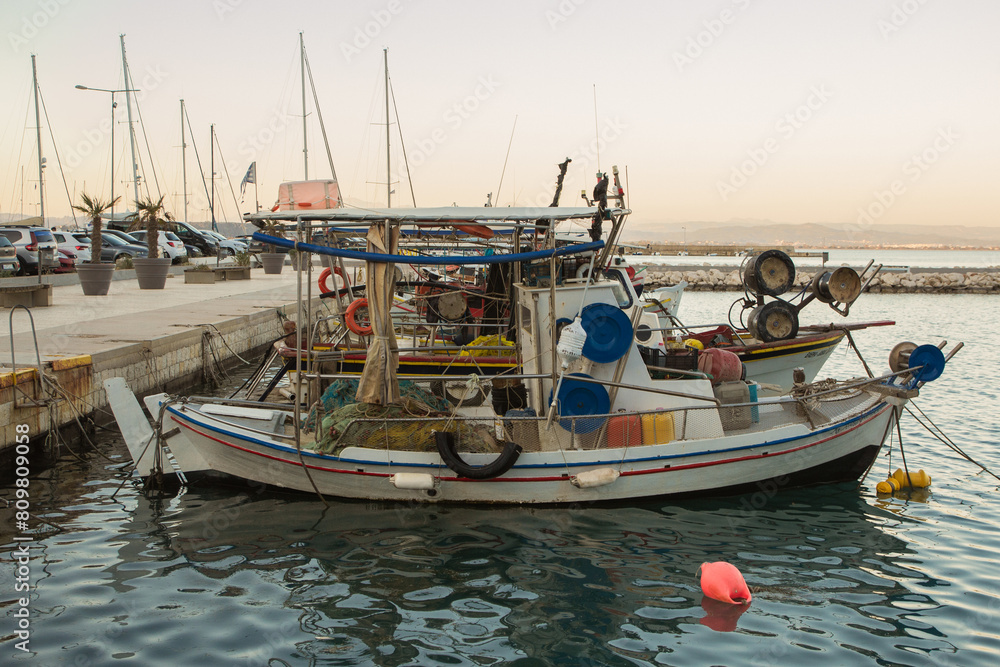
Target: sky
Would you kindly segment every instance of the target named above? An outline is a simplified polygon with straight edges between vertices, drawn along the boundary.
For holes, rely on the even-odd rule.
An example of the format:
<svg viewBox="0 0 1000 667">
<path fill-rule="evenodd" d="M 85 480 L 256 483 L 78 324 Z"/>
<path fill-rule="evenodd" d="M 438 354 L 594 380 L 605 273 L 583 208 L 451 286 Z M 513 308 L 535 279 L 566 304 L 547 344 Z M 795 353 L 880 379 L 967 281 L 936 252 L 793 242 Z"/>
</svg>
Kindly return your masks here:
<svg viewBox="0 0 1000 667">
<path fill-rule="evenodd" d="M 191 127 L 186 154 L 189 221 L 208 220 L 208 200 L 194 153 L 196 146 L 207 179 L 214 123 L 217 218 L 222 221 L 275 202 L 279 183 L 305 179 L 299 33 L 303 36 L 337 177 L 349 206 L 385 206 L 388 177 L 394 206 L 482 205 L 489 195 L 498 206 L 550 204 L 560 161 L 572 157 L 560 203 L 582 205 L 581 190 L 592 191 L 598 173 L 617 165 L 628 194 L 631 228 L 651 231 L 685 221 L 815 223 L 866 228 L 876 225 L 999 226 L 1000 110 L 1000 4 L 994 0 L 663 0 L 644 2 L 581 0 L 504 1 L 390 0 L 341 2 L 238 0 L 5 0 L 0 6 L 0 82 L 0 212 L 38 214 L 37 165 L 31 63 L 34 53 L 45 111 L 41 122 L 46 216 L 66 216 L 83 191 L 105 197 L 111 193 L 112 136 L 115 194 L 133 202 L 125 96 L 119 92 L 112 122 L 111 94 L 73 88 L 123 89 L 121 34 L 138 100 L 133 105 L 143 195 L 166 195 L 167 209 L 184 219 L 180 103 L 184 99 Z M 309 178 L 329 178 L 331 173 L 310 91 L 306 111 Z M 387 50 L 391 86 L 390 173 L 387 177 L 383 48 Z M 257 183 L 239 200 L 240 183 L 252 161 L 257 164 Z"/>
</svg>

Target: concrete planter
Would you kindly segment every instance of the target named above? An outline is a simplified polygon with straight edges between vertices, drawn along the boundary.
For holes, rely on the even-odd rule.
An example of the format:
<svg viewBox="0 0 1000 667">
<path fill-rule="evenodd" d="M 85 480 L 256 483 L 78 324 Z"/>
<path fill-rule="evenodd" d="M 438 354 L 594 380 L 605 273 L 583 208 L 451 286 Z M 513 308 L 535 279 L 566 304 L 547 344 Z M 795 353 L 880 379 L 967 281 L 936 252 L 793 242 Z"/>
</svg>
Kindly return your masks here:
<svg viewBox="0 0 1000 667">
<path fill-rule="evenodd" d="M 259 257 L 265 274 L 281 274 L 286 256 L 285 253 L 260 253 Z"/>
<path fill-rule="evenodd" d="M 185 284 L 214 284 L 216 281 L 216 275 L 215 271 L 193 270 L 184 270 Z"/>
<path fill-rule="evenodd" d="M 246 280 L 251 278 L 250 267 L 232 266 L 221 266 L 219 267 L 214 267 L 210 270 L 198 270 L 188 269 L 184 271 L 185 279 L 185 284 L 213 284 L 217 282 L 237 280 Z"/>
<path fill-rule="evenodd" d="M 170 258 L 158 258 L 154 259 L 146 258 L 134 258 L 133 263 L 140 289 L 164 289 L 171 262 Z"/>
<path fill-rule="evenodd" d="M 77 272 L 82 290 L 84 295 L 91 296 L 100 296 L 107 295 L 115 270 L 115 265 L 110 263 L 83 263 L 76 266 Z"/>
</svg>

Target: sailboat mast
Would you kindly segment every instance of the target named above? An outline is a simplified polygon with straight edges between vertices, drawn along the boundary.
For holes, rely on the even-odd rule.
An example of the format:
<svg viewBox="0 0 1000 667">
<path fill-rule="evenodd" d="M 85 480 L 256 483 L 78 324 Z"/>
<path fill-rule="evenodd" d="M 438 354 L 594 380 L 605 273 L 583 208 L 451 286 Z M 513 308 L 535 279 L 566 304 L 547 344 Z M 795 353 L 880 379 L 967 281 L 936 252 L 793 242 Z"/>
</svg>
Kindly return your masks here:
<svg viewBox="0 0 1000 667">
<path fill-rule="evenodd" d="M 391 196 L 392 190 L 390 152 L 390 140 L 389 85 L 389 79 L 387 59 L 387 48 L 384 48 L 384 71 L 385 85 L 386 107 L 386 143 L 387 165 L 387 208 L 391 208 Z"/>
<path fill-rule="evenodd" d="M 303 50 L 305 67 L 308 74 L 309 81 L 315 108 L 324 144 L 333 181 L 339 183 L 336 172 L 333 160 L 329 142 L 315 84 L 308 57 Z M 339 186 L 338 187 L 338 198 L 337 205 L 342 207 L 343 201 Z"/>
<path fill-rule="evenodd" d="M 131 98 L 130 94 L 132 87 L 128 69 L 125 49 L 124 34 L 120 34 L 120 38 L 126 98 L 128 119 L 128 129 L 130 141 L 134 192 L 134 201 L 137 205 L 139 195 L 138 188 L 138 180 L 135 141 L 133 125 Z"/>
<path fill-rule="evenodd" d="M 40 125 L 39 101 L 36 62 L 36 55 L 31 55 L 35 109 L 36 129 L 36 135 L 38 159 L 39 196 L 40 206 L 40 216 L 42 220 L 41 226 L 45 226 L 44 200 L 43 187 L 43 174 L 44 160 L 42 156 L 42 149 Z M 40 277 L 42 272 L 40 268 L 38 272 Z"/>
<path fill-rule="evenodd" d="M 217 226 L 214 209 L 215 195 L 214 151 L 214 143 L 215 139 L 214 124 L 211 124 L 210 129 L 211 136 L 210 139 L 211 154 L 210 159 L 210 179 L 212 184 L 211 189 L 210 205 L 211 221 L 211 228 L 213 231 L 217 231 Z"/>
<path fill-rule="evenodd" d="M 188 201 L 186 175 L 186 136 L 184 119 L 185 113 L 185 104 L 183 99 L 180 99 L 180 106 L 181 136 L 182 142 L 181 146 L 182 150 L 182 170 L 183 194 L 184 222 L 188 222 Z"/>
<path fill-rule="evenodd" d="M 306 108 L 306 98 L 305 79 L 306 75 L 305 52 L 303 33 L 300 31 L 300 54 L 301 76 L 302 109 L 303 129 L 303 146 L 304 168 L 304 176 L 305 180 L 309 180 L 308 167 L 307 127 Z"/>
</svg>

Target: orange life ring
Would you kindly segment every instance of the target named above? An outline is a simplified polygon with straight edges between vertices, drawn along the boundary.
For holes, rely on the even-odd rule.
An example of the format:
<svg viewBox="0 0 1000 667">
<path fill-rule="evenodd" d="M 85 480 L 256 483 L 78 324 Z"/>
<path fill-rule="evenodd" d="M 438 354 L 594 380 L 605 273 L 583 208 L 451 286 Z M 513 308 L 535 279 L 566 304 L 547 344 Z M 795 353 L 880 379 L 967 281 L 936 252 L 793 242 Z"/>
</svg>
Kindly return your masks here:
<svg viewBox="0 0 1000 667">
<path fill-rule="evenodd" d="M 333 291 L 327 285 L 327 281 L 333 273 L 340 276 L 344 283 L 345 287 L 349 284 L 349 280 L 341 269 L 340 267 L 333 267 L 332 272 L 330 267 L 322 269 L 318 279 L 318 286 L 321 293 L 327 293 Z"/>
<path fill-rule="evenodd" d="M 349 305 L 345 313 L 345 324 L 350 331 L 358 335 L 367 336 L 372 334 L 373 330 L 370 323 L 366 326 L 362 326 L 358 321 L 356 316 L 359 309 L 368 307 L 368 300 L 365 298 L 358 298 Z"/>
</svg>

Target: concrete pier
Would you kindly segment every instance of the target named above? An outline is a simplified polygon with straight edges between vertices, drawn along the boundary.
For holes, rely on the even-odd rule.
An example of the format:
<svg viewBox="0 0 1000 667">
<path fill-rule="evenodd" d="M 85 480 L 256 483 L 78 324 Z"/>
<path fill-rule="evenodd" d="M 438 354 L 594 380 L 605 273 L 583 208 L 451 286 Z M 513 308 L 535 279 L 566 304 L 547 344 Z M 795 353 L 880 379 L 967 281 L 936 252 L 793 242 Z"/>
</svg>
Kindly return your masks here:
<svg viewBox="0 0 1000 667">
<path fill-rule="evenodd" d="M 185 284 L 183 273 L 175 268 L 164 290 L 140 290 L 136 280 L 114 280 L 107 297 L 84 296 L 78 283 L 59 275 L 52 287 L 52 305 L 31 310 L 0 308 L 5 321 L 0 329 L 0 454 L 14 443 L 18 425 L 34 439 L 55 426 L 75 425 L 77 417 L 101 411 L 98 421 L 105 421 L 106 398 L 102 383 L 107 377 L 123 376 L 138 395 L 162 391 L 175 391 L 201 381 L 210 366 L 226 363 L 281 336 L 282 318 L 296 319 L 296 294 L 297 272 L 286 266 L 280 275 L 265 275 L 262 269 L 252 269 L 252 279 L 211 284 Z M 33 320 L 44 378 L 39 375 L 31 324 Z M 11 329 L 16 360 L 11 357 Z"/>
</svg>

